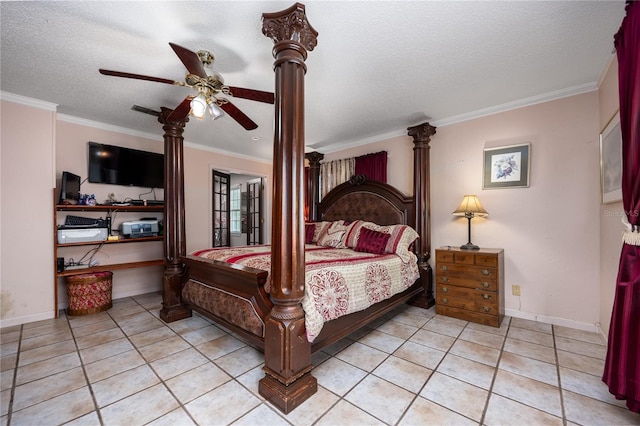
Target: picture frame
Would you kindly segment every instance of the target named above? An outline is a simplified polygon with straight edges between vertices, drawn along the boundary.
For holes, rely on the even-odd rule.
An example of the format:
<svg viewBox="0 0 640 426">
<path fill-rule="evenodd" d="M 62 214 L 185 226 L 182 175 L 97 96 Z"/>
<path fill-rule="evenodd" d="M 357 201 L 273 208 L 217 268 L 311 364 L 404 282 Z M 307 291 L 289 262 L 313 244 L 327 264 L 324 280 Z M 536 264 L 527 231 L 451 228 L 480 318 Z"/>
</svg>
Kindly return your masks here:
<svg viewBox="0 0 640 426">
<path fill-rule="evenodd" d="M 622 200 L 622 136 L 621 132 L 619 110 L 607 124 L 600 135 L 600 166 L 601 200 L 602 204 L 607 204 L 617 202 Z"/>
<path fill-rule="evenodd" d="M 530 165 L 530 143 L 484 149 L 483 189 L 518 188 L 529 187 Z"/>
</svg>

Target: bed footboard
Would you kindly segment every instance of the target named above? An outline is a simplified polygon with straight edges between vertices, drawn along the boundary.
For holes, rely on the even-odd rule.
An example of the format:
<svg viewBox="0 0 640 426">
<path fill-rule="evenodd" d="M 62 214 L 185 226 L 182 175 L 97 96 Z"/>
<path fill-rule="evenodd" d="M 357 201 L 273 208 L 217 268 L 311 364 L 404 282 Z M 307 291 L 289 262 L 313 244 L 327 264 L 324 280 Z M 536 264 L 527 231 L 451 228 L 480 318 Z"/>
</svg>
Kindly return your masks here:
<svg viewBox="0 0 640 426">
<path fill-rule="evenodd" d="M 235 264 L 231 264 L 195 256 L 186 256 L 181 259 L 187 267 L 188 277 L 182 291 L 182 298 L 192 309 L 245 338 L 251 345 L 264 350 L 264 321 L 273 305 L 264 289 L 264 285 L 268 275 L 266 271 Z"/>
</svg>

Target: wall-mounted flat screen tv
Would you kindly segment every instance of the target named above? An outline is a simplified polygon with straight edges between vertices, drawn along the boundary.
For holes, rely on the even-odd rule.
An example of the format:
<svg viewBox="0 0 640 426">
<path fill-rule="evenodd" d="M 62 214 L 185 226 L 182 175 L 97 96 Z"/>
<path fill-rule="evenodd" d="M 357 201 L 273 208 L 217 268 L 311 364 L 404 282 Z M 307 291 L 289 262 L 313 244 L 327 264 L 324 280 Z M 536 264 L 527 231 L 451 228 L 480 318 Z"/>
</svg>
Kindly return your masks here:
<svg viewBox="0 0 640 426">
<path fill-rule="evenodd" d="M 89 167 L 88 178 L 89 182 L 96 183 L 155 188 L 163 188 L 164 182 L 164 155 L 162 154 L 103 144 L 89 141 L 89 156 L 88 163 Z"/>
</svg>

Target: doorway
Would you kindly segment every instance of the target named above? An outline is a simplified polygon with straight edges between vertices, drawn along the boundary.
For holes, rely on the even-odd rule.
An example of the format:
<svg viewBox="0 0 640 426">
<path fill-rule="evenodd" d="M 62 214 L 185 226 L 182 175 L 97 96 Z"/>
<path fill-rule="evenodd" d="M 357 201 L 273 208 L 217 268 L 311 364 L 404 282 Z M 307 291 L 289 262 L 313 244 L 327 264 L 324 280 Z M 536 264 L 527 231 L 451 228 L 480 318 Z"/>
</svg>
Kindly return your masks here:
<svg viewBox="0 0 640 426">
<path fill-rule="evenodd" d="M 227 173 L 217 170 L 212 170 L 213 176 L 212 200 L 213 208 L 212 239 L 214 247 L 237 246 L 264 244 L 264 179 L 256 176 L 236 173 Z"/>
</svg>

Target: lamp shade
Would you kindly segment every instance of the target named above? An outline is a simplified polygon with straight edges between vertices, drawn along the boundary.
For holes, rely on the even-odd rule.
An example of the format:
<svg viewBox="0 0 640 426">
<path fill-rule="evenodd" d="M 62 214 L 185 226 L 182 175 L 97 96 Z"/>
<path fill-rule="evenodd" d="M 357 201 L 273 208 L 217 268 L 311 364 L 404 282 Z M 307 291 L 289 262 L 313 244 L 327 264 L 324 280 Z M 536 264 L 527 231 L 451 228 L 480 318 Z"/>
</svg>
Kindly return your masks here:
<svg viewBox="0 0 640 426">
<path fill-rule="evenodd" d="M 224 111 L 214 102 L 213 101 L 209 103 L 208 107 L 209 115 L 211 116 L 212 120 L 215 120 L 219 118 L 224 115 Z"/>
<path fill-rule="evenodd" d="M 465 216 L 469 215 L 472 217 L 476 216 L 483 217 L 488 215 L 488 212 L 483 208 L 476 195 L 464 195 L 463 200 L 457 208 L 452 214 L 456 216 Z"/>
<path fill-rule="evenodd" d="M 192 99 L 190 105 L 191 109 L 191 113 L 194 117 L 198 118 L 202 118 L 207 108 L 207 101 L 205 97 L 201 94 Z"/>
</svg>

